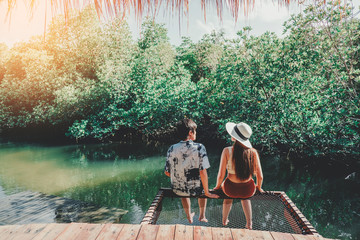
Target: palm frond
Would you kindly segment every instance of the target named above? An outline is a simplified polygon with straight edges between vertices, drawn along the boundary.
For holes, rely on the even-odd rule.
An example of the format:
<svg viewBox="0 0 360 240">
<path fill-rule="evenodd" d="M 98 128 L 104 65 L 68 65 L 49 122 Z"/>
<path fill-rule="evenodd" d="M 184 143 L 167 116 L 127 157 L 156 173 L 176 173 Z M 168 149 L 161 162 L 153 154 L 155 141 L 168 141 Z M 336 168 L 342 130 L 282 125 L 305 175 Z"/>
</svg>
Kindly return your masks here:
<svg viewBox="0 0 360 240">
<path fill-rule="evenodd" d="M 175 14 L 179 15 L 179 19 L 183 16 L 187 16 L 189 11 L 189 6 L 190 0 L 50 0 L 51 8 L 52 13 L 63 12 L 66 19 L 71 9 L 79 9 L 88 4 L 94 4 L 96 10 L 99 17 L 110 17 L 122 15 L 123 17 L 132 10 L 133 10 L 137 19 L 140 20 L 145 14 L 147 15 L 150 13 L 154 15 L 159 11 L 161 5 L 164 4 L 166 11 L 170 12 L 170 14 Z M 217 10 L 217 14 L 220 20 L 222 20 L 223 9 L 228 8 L 235 21 L 237 21 L 241 8 L 245 17 L 254 8 L 255 0 L 201 0 L 199 2 L 203 11 L 205 22 L 206 20 L 206 7 L 213 4 Z M 7 0 L 8 6 L 7 16 L 10 16 L 12 10 L 20 0 Z M 29 5 L 30 12 L 33 12 L 37 2 L 42 0 L 22 0 Z M 300 3 L 301 0 L 278 0 L 278 5 L 288 5 L 292 2 Z"/>
</svg>

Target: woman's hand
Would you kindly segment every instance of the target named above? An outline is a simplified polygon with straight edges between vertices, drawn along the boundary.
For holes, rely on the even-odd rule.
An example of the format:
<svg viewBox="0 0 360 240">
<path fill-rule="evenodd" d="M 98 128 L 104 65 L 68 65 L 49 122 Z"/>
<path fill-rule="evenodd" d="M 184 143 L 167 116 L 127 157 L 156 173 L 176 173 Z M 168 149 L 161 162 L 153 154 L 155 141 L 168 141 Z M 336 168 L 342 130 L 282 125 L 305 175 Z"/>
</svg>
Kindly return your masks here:
<svg viewBox="0 0 360 240">
<path fill-rule="evenodd" d="M 214 187 L 213 189 L 210 190 L 215 191 L 216 191 L 222 188 L 220 187 L 222 186 L 218 186 Z"/>
<path fill-rule="evenodd" d="M 264 193 L 265 192 L 260 186 L 256 186 L 256 188 L 260 193 Z"/>
</svg>

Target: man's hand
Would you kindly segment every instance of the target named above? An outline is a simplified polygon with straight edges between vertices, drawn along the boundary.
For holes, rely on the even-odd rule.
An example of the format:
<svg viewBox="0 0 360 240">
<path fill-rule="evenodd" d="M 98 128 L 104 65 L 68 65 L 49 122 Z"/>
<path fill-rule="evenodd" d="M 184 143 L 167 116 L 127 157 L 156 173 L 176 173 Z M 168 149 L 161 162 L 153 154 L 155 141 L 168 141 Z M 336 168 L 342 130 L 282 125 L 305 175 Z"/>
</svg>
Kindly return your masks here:
<svg viewBox="0 0 360 240">
<path fill-rule="evenodd" d="M 219 196 L 215 194 L 213 194 L 209 192 L 204 194 L 206 195 L 204 196 L 206 196 L 210 198 L 219 198 Z"/>
</svg>

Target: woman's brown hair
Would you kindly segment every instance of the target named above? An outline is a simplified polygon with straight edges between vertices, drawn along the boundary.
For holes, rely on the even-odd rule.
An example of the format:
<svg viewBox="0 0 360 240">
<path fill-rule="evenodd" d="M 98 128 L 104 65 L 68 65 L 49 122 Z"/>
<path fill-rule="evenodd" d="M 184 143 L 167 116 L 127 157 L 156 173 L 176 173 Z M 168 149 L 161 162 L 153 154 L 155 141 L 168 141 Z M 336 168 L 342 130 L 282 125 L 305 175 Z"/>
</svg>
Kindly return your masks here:
<svg viewBox="0 0 360 240">
<path fill-rule="evenodd" d="M 253 149 L 244 148 L 237 140 L 233 145 L 233 153 L 232 160 L 235 165 L 234 164 L 235 168 L 236 175 L 239 179 L 244 180 L 248 179 L 248 178 L 254 174 L 254 154 L 256 154 L 256 150 L 252 148 Z"/>
</svg>

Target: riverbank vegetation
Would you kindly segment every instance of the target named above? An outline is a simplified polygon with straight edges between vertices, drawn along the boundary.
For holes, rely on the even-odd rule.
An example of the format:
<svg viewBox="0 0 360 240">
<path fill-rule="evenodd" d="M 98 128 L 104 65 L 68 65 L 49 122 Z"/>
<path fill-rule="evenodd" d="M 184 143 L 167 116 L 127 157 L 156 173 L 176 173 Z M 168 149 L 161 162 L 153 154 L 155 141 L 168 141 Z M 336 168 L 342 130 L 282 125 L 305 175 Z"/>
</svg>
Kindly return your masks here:
<svg viewBox="0 0 360 240">
<path fill-rule="evenodd" d="M 126 139 L 134 137 L 162 140 L 170 138 L 173 124 L 183 117 L 191 117 L 199 124 L 199 141 L 226 141 L 225 123 L 229 121 L 244 121 L 253 127 L 253 143 L 268 153 L 280 153 L 289 156 L 312 156 L 337 159 L 353 164 L 359 156 L 360 113 L 359 109 L 360 73 L 360 19 L 352 17 L 357 10 L 330 1 L 325 5 L 311 5 L 301 14 L 291 17 L 284 25 L 284 38 L 268 32 L 260 36 L 252 36 L 250 28 L 244 28 L 235 39 L 226 39 L 222 31 L 206 35 L 196 43 L 185 37 L 180 46 L 172 46 L 169 41 L 166 28 L 149 20 L 142 25 L 142 33 L 139 40 L 133 40 L 126 22 L 118 19 L 105 24 L 100 22 L 93 7 L 79 13 L 70 15 L 65 25 L 63 17 L 54 18 L 45 35 L 34 37 L 30 41 L 16 44 L 10 49 L 0 44 L 0 129 L 2 136 L 64 136 L 78 141 L 97 140 L 102 141 Z"/>
</svg>

